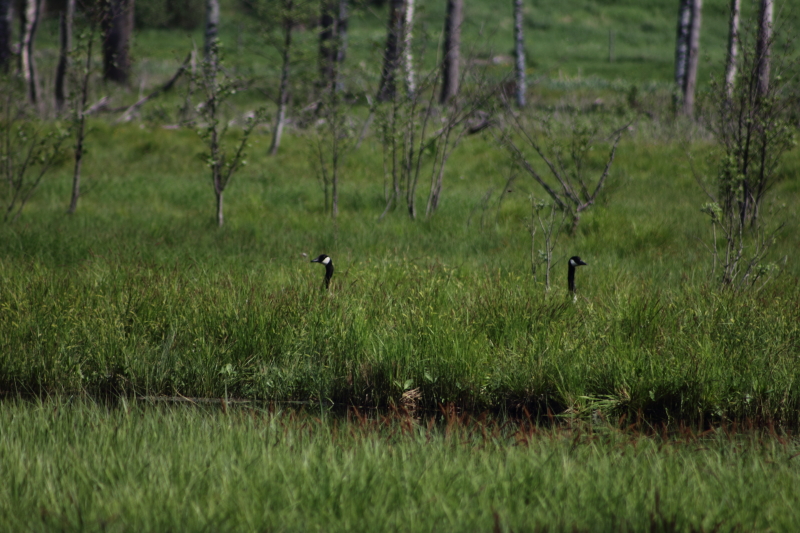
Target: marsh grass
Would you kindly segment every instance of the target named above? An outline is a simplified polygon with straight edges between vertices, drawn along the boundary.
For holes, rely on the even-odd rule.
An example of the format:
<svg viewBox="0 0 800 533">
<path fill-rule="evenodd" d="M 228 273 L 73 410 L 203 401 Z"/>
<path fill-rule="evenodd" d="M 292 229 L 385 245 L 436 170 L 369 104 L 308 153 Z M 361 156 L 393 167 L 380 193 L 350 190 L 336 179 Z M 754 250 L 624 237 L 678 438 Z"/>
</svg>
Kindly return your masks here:
<svg viewBox="0 0 800 533">
<path fill-rule="evenodd" d="M 309 169 L 305 141 L 291 136 L 277 159 L 257 156 L 230 187 L 228 228 L 215 229 L 199 143 L 192 132 L 94 124 L 97 151 L 87 162 L 87 190 L 79 214 L 64 217 L 69 181 L 57 177 L 44 184 L 18 224 L 0 227 L 0 388 L 12 394 L 175 395 L 320 402 L 385 407 L 397 404 L 405 391 L 419 388 L 420 405 L 430 409 L 449 402 L 473 411 L 526 409 L 538 416 L 564 413 L 587 417 L 598 409 L 608 417 L 644 415 L 655 420 L 702 420 L 753 419 L 796 425 L 800 413 L 797 268 L 791 261 L 777 281 L 760 291 L 728 294 L 708 275 L 712 263 L 701 240 L 711 237 L 699 208 L 702 199 L 677 146 L 634 139 L 621 146 L 610 184 L 611 198 L 584 219 L 576 235 L 559 242 L 556 261 L 577 253 L 591 264 L 578 275 L 579 300 L 575 306 L 557 289 L 549 295 L 529 275 L 528 197 L 536 184 L 520 179 L 482 228 L 465 223 L 489 184 L 498 189 L 489 202 L 493 207 L 509 171 L 501 150 L 487 139 L 469 138 L 446 174 L 442 208 L 431 221 L 409 222 L 398 212 L 377 223 L 383 208 L 379 152 L 370 140 L 345 164 L 340 218 L 334 224 L 325 217 L 322 191 Z M 776 261 L 797 245 L 796 188 L 790 180 L 775 192 L 787 205 L 787 229 L 775 246 Z M 319 292 L 321 275 L 304 256 L 332 254 L 338 267 L 330 293 Z M 562 287 L 563 260 L 555 265 L 555 287 Z M 788 173 L 797 165 L 796 154 L 784 163 Z"/>
<path fill-rule="evenodd" d="M 797 438 L 764 430 L 737 431 L 730 427 L 702 433 L 685 428 L 668 436 L 639 425 L 624 430 L 605 425 L 547 429 L 520 422 L 442 414 L 439 419 L 417 420 L 398 415 L 372 417 L 351 410 L 347 418 L 331 418 L 323 412 L 207 407 L 176 407 L 124 402 L 116 407 L 67 398 L 56 400 L 0 403 L 0 474 L 0 527 L 6 530 L 113 531 L 215 530 L 220 531 L 432 531 L 512 531 L 684 531 L 791 530 L 800 518 L 796 485 L 800 476 Z"/>
</svg>

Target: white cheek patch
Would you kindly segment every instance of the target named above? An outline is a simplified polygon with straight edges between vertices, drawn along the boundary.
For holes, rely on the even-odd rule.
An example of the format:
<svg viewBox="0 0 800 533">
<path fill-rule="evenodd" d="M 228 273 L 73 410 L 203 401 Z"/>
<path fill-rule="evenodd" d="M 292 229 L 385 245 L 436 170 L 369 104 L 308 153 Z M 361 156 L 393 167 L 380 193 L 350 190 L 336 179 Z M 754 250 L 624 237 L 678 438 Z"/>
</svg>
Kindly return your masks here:
<svg viewBox="0 0 800 533">
<path fill-rule="evenodd" d="M 327 257 L 321 262 L 326 265 L 330 263 L 331 262 L 331 258 L 329 257 Z"/>
<path fill-rule="evenodd" d="M 576 266 L 576 262 L 573 260 L 571 258 L 569 262 L 571 266 Z"/>
</svg>

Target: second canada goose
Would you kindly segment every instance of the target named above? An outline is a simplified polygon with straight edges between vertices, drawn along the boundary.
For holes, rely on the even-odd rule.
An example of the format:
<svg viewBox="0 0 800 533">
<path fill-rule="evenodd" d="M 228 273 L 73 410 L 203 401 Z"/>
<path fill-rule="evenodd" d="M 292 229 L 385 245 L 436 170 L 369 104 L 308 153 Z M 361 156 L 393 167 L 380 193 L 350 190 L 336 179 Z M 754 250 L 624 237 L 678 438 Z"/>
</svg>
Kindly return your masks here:
<svg viewBox="0 0 800 533">
<path fill-rule="evenodd" d="M 569 259 L 568 264 L 568 288 L 570 293 L 574 295 L 576 290 L 574 281 L 575 277 L 575 273 L 576 267 L 588 265 L 578 256 L 574 256 Z"/>
<path fill-rule="evenodd" d="M 324 265 L 326 270 L 324 281 L 325 288 L 328 289 L 331 278 L 334 272 L 334 266 L 330 257 L 325 254 L 321 254 L 316 258 L 310 261 L 320 263 Z"/>
</svg>

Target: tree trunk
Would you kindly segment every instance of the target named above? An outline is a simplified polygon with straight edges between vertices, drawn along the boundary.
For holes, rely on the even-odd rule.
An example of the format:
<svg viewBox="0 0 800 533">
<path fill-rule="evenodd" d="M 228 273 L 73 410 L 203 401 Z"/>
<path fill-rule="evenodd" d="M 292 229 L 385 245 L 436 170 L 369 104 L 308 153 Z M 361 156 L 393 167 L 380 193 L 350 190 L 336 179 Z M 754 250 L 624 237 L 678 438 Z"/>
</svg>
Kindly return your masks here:
<svg viewBox="0 0 800 533">
<path fill-rule="evenodd" d="M 394 99 L 396 92 L 396 73 L 399 63 L 400 56 L 406 5 L 406 0 L 391 0 L 389 13 L 389 17 L 386 46 L 384 52 L 383 65 L 380 84 L 377 99 L 382 102 Z"/>
<path fill-rule="evenodd" d="M 406 5 L 404 23 L 403 46 L 403 67 L 405 74 L 405 78 L 406 90 L 409 95 L 413 96 L 416 90 L 415 79 L 415 73 L 413 64 L 412 43 L 412 36 L 415 0 L 406 0 Z"/>
<path fill-rule="evenodd" d="M 39 0 L 25 0 L 25 6 L 21 17 L 22 26 L 20 48 L 20 68 L 24 79 L 28 87 L 28 97 L 30 102 L 34 104 L 38 102 L 38 79 L 34 57 L 34 43 L 36 30 L 38 26 L 40 10 Z"/>
<path fill-rule="evenodd" d="M 761 0 L 760 4 L 759 19 L 759 24 L 756 53 L 758 84 L 758 96 L 762 98 L 767 95 L 769 89 L 770 73 L 770 62 L 772 38 L 773 12 L 773 0 Z"/>
<path fill-rule="evenodd" d="M 674 76 L 676 86 L 682 97 L 685 84 L 689 44 L 689 39 L 691 24 L 691 14 L 692 0 L 680 0 L 677 25 L 675 55 Z"/>
<path fill-rule="evenodd" d="M 517 106 L 521 108 L 525 106 L 526 102 L 526 71 L 524 47 L 523 26 L 523 0 L 514 0 L 515 39 L 515 56 L 516 78 L 516 100 Z"/>
<path fill-rule="evenodd" d="M 74 157 L 74 168 L 71 200 L 68 213 L 73 215 L 76 211 L 80 194 L 80 188 L 83 148 L 85 133 L 85 111 L 88 98 L 92 58 L 92 50 L 94 38 L 94 27 L 92 27 L 88 39 L 86 57 L 86 61 L 80 88 L 81 92 L 80 98 L 75 107 L 75 119 L 77 124 L 76 141 Z"/>
<path fill-rule="evenodd" d="M 347 0 L 322 0 L 321 5 L 319 42 L 319 56 L 320 86 L 323 91 L 331 87 L 341 89 L 341 81 L 338 74 L 345 58 L 348 26 L 348 7 Z"/>
<path fill-rule="evenodd" d="M 218 227 L 223 227 L 224 223 L 223 206 L 223 196 L 224 190 L 215 190 L 216 196 L 216 207 L 217 205 L 216 214 L 216 218 Z"/>
<path fill-rule="evenodd" d="M 12 27 L 12 22 L 13 0 L 0 0 L 0 73 L 8 73 L 12 55 L 11 49 Z"/>
<path fill-rule="evenodd" d="M 336 23 L 336 53 L 335 64 L 334 81 L 337 90 L 343 90 L 341 74 L 342 66 L 346 57 L 349 19 L 348 6 L 348 0 L 339 0 L 339 4 L 338 15 Z"/>
<path fill-rule="evenodd" d="M 206 21 L 204 39 L 204 56 L 205 60 L 211 63 L 210 65 L 213 72 L 216 73 L 216 48 L 218 33 L 218 29 L 220 21 L 220 9 L 219 0 L 206 0 Z"/>
<path fill-rule="evenodd" d="M 293 7 L 292 0 L 286 0 L 284 7 L 285 12 L 283 24 L 284 36 L 284 43 L 282 51 L 282 66 L 278 100 L 278 108 L 271 146 L 269 151 L 271 155 L 277 154 L 280 144 L 284 126 L 287 105 L 289 97 L 288 84 L 293 25 L 292 14 Z"/>
<path fill-rule="evenodd" d="M 728 102 L 732 99 L 737 67 L 737 62 L 739 38 L 739 25 L 741 0 L 731 0 L 729 26 L 729 33 L 725 77 L 725 95 Z"/>
<path fill-rule="evenodd" d="M 66 85 L 66 75 L 69 64 L 69 55 L 72 45 L 72 29 L 75 5 L 75 0 L 66 0 L 66 5 L 59 14 L 59 40 L 60 44 L 59 55 L 59 59 L 56 71 L 55 82 L 55 99 L 57 111 L 62 111 L 65 103 L 67 90 Z"/>
<path fill-rule="evenodd" d="M 103 75 L 105 80 L 111 81 L 122 84 L 126 84 L 129 78 L 130 66 L 128 51 L 133 22 L 134 0 L 108 0 L 103 19 Z"/>
<path fill-rule="evenodd" d="M 336 19 L 334 11 L 335 7 L 334 0 L 323 0 L 320 4 L 319 56 L 320 86 L 323 91 L 333 83 L 333 78 L 334 64 L 336 56 L 335 37 L 335 29 Z"/>
<path fill-rule="evenodd" d="M 447 0 L 447 12 L 445 21 L 444 36 L 442 74 L 442 87 L 440 99 L 440 103 L 444 104 L 457 95 L 459 90 L 460 36 L 463 17 L 463 0 Z"/>
<path fill-rule="evenodd" d="M 698 65 L 699 61 L 699 50 L 701 23 L 702 0 L 692 0 L 692 9 L 691 28 L 689 38 L 689 48 L 686 75 L 683 94 L 683 114 L 690 117 L 693 117 Z"/>
</svg>

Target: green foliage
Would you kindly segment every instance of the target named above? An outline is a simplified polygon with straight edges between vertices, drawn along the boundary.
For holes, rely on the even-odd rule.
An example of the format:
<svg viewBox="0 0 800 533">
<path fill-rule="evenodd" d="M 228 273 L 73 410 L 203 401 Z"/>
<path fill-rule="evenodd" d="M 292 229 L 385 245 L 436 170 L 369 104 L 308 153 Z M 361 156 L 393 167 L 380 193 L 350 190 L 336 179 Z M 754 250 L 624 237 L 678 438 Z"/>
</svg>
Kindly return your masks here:
<svg viewBox="0 0 800 533">
<path fill-rule="evenodd" d="M 22 211 L 50 170 L 63 161 L 63 146 L 68 134 L 59 123 L 50 123 L 39 118 L 33 105 L 27 103 L 27 96 L 21 81 L 11 76 L 0 74 L 0 88 L 3 94 L 0 98 L 0 183 L 0 203 L 3 213 L 3 222 L 13 222 L 21 215 Z"/>
<path fill-rule="evenodd" d="M 137 29 L 149 28 L 154 29 L 172 29 L 193 30 L 199 27 L 204 19 L 205 5 L 202 0 L 137 0 L 135 5 L 134 22 Z"/>
<path fill-rule="evenodd" d="M 578 424 L 567 430 L 533 428 L 525 422 L 463 419 L 450 413 L 439 424 L 398 417 L 365 417 L 352 412 L 349 420 L 330 420 L 327 412 L 306 415 L 251 407 L 182 406 L 170 407 L 125 402 L 114 408 L 78 400 L 35 403 L 3 402 L 0 406 L 0 468 L 4 481 L 0 487 L 0 526 L 3 530 L 72 531 L 366 531 L 488 531 L 495 530 L 576 532 L 792 530 L 800 519 L 798 439 L 767 432 L 734 433 L 731 427 L 706 433 L 685 430 L 671 438 L 620 431 L 603 424 L 593 427 Z"/>
</svg>

